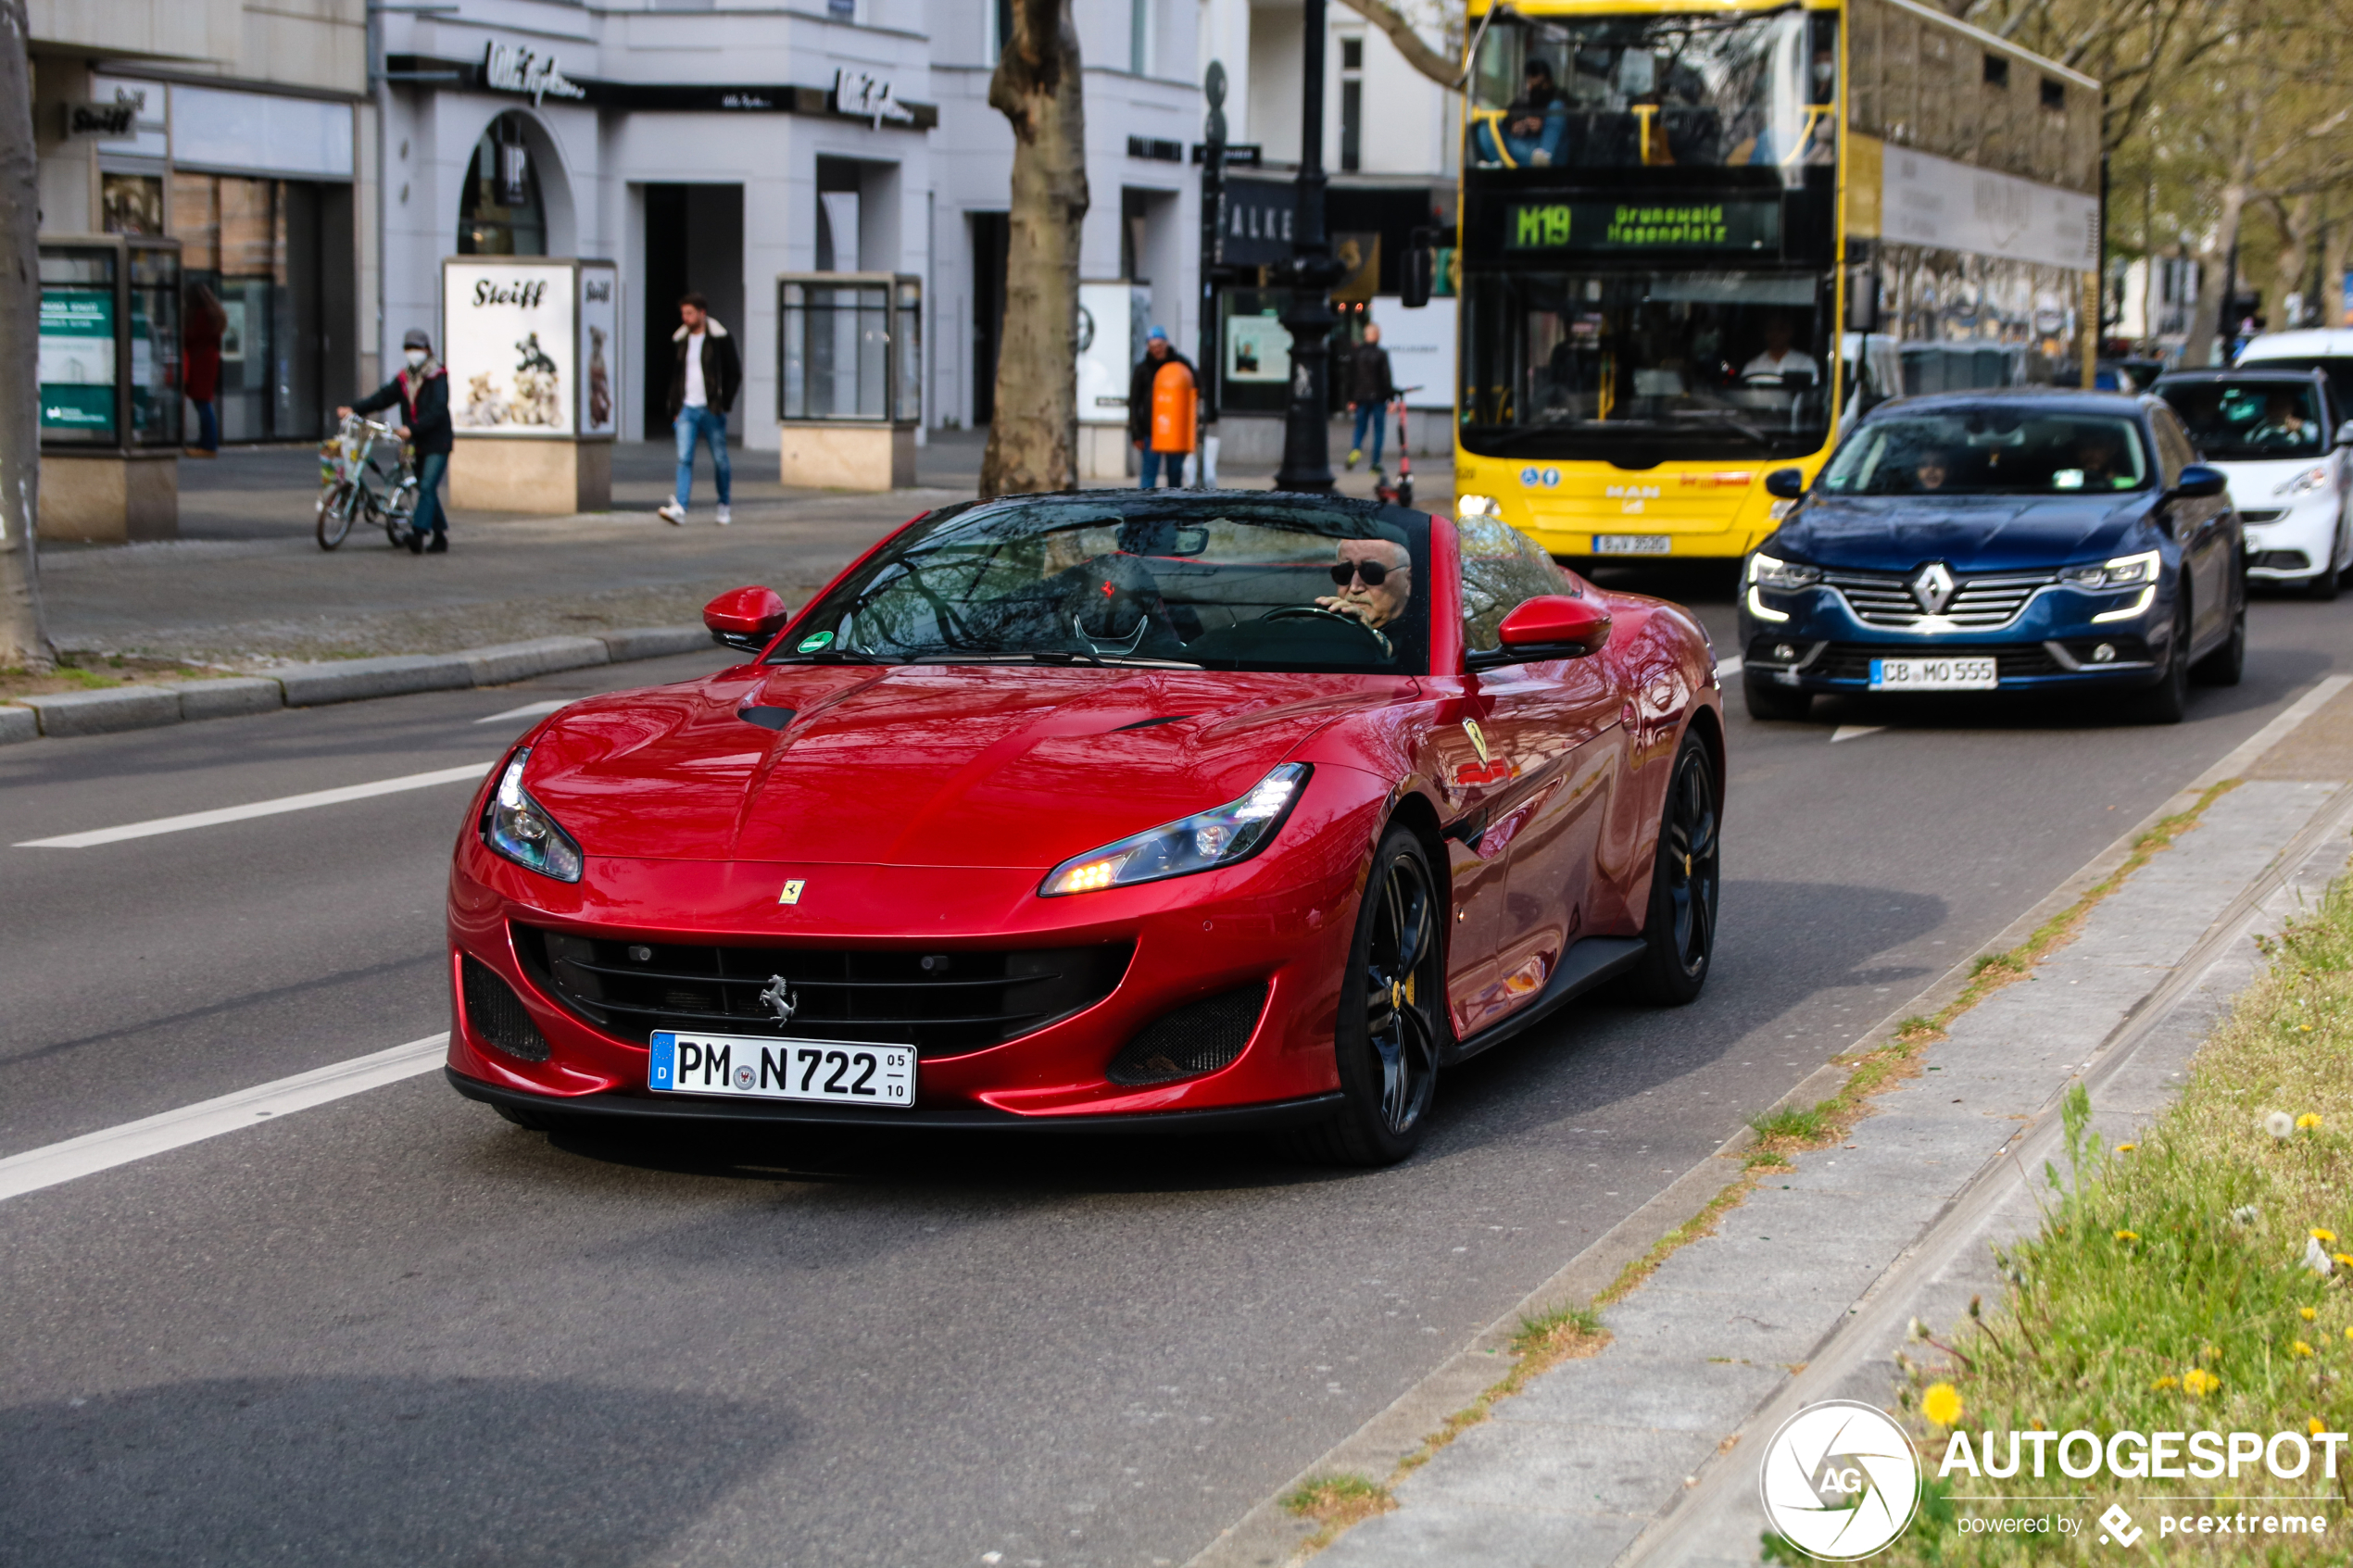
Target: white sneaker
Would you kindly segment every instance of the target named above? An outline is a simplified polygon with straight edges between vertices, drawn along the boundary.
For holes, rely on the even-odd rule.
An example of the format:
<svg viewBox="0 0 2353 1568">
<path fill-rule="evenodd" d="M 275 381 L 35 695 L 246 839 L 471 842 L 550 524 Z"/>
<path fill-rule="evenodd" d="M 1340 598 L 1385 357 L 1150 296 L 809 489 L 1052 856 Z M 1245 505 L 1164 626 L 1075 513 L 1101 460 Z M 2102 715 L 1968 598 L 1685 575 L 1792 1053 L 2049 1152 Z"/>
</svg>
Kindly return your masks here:
<svg viewBox="0 0 2353 1568">
<path fill-rule="evenodd" d="M 673 526 L 682 526 L 686 520 L 686 510 L 673 499 L 664 503 L 658 509 L 658 515 Z"/>
<path fill-rule="evenodd" d="M 716 508 L 716 522 L 718 526 L 725 527 L 730 525 L 732 521 L 731 508 L 723 504 Z"/>
</svg>

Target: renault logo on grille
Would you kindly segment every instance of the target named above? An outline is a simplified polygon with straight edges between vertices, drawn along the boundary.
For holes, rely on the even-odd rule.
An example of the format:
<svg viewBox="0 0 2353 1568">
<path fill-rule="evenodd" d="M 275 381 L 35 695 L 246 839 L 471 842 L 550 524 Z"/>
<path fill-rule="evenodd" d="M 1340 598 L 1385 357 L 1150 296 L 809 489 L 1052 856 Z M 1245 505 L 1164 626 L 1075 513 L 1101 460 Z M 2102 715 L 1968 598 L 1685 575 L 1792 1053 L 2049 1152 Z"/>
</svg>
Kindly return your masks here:
<svg viewBox="0 0 2353 1568">
<path fill-rule="evenodd" d="M 1925 613 L 1931 615 L 1940 614 L 1953 596 L 1956 586 L 1955 580 L 1943 562 L 1932 562 L 1917 573 L 1909 583 L 1914 596 Z"/>
</svg>

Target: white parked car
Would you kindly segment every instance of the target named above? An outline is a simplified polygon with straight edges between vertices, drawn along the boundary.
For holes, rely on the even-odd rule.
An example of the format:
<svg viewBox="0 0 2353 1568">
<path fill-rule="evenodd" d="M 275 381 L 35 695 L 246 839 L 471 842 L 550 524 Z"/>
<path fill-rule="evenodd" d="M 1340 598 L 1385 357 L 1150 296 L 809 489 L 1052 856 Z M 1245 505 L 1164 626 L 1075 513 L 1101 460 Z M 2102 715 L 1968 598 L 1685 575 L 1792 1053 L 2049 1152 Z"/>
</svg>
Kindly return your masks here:
<svg viewBox="0 0 2353 1568">
<path fill-rule="evenodd" d="M 2248 579 L 2334 600 L 2346 575 L 2353 572 L 2353 424 L 2346 424 L 2325 370 L 2244 361 L 2234 370 L 2172 372 L 2160 377 L 2152 389 L 2175 409 L 2205 461 L 2222 471 L 2246 528 Z M 2279 336 L 2326 336 L 2318 332 Z"/>
</svg>

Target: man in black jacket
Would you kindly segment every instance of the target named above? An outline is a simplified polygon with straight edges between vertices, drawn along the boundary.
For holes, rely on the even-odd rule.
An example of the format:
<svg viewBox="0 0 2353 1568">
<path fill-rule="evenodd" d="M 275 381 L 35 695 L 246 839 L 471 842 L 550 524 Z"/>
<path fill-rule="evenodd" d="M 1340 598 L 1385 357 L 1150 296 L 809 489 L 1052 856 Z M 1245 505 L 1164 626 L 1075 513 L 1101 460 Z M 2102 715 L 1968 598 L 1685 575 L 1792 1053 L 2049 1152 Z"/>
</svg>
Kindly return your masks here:
<svg viewBox="0 0 2353 1568">
<path fill-rule="evenodd" d="M 1396 395 L 1389 356 L 1379 345 L 1380 330 L 1378 324 L 1366 323 L 1364 341 L 1350 356 L 1348 391 L 1350 408 L 1355 419 L 1353 440 L 1344 466 L 1351 471 L 1363 456 L 1368 421 L 1371 429 L 1371 469 L 1379 473 L 1388 403 Z"/>
<path fill-rule="evenodd" d="M 727 416 L 741 386 L 741 362 L 733 336 L 710 314 L 706 298 L 691 292 L 679 302 L 681 324 L 673 336 L 676 360 L 666 403 L 675 434 L 677 464 L 673 496 L 657 513 L 673 526 L 683 525 L 687 514 L 698 440 L 708 445 L 711 452 L 718 499 L 715 521 L 723 527 L 730 523 L 731 470 L 727 452 Z"/>
<path fill-rule="evenodd" d="M 411 554 L 426 553 L 425 534 L 431 533 L 430 552 L 447 552 L 447 518 L 437 493 L 454 445 L 447 370 L 433 355 L 428 335 L 412 328 L 404 336 L 405 367 L 393 380 L 357 404 L 337 408 L 338 418 L 378 411 L 397 404 L 401 409 L 400 435 L 412 444 L 417 456 L 419 496 L 412 515 L 409 545 Z"/>
</svg>

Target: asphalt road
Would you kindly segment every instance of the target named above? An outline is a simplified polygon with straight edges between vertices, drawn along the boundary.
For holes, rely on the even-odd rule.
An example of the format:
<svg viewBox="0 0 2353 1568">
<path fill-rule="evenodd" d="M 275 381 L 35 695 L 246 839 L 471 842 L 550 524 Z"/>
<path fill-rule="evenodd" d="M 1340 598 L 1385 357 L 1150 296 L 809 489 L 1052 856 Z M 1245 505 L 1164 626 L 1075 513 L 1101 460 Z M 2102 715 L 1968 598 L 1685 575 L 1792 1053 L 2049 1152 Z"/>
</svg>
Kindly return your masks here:
<svg viewBox="0 0 2353 1568">
<path fill-rule="evenodd" d="M 2322 674 L 2353 667 L 2353 609 L 2259 601 L 2246 684 L 2196 694 L 2189 723 L 2154 730 L 1995 705 L 1849 706 L 1805 726 L 1732 721 L 1722 949 L 1705 997 L 1680 1012 L 1592 1005 L 1447 1077 L 1425 1152 L 1397 1170 L 1353 1174 L 1285 1164 L 1251 1144 L 786 1135 L 741 1145 L 559 1143 L 512 1128 L 424 1075 L 0 1204 L 0 1564 L 1176 1564 L 1879 1017 L 1993 933 Z M 438 900 L 462 784 L 76 850 L 0 847 L 0 1158 L 429 1035 L 447 1026 Z M 519 705 L 694 673 L 717 654 L 529 683 L 0 750 L 0 845 L 492 759 L 528 719 L 476 721 Z M 1655 580 L 1698 605 L 1727 643 L 1729 584 L 1716 576 Z M 1836 724 L 1887 727 L 1833 743 Z"/>
</svg>

